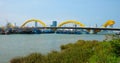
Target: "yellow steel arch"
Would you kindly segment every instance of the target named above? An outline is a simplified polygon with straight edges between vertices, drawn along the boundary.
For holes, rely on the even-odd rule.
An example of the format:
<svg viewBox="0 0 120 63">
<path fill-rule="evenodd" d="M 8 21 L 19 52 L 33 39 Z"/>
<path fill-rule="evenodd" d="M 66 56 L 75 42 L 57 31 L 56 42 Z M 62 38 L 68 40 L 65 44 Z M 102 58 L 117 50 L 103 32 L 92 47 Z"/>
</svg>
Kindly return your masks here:
<svg viewBox="0 0 120 63">
<path fill-rule="evenodd" d="M 113 20 L 109 20 L 104 24 L 101 26 L 105 28 L 108 26 L 111 26 L 115 24 L 115 21 Z"/>
<path fill-rule="evenodd" d="M 115 24 L 115 21 L 113 20 L 107 20 L 109 21 L 105 22 L 106 23 L 101 26 L 104 28 L 108 27 L 106 26 L 111 26 Z M 94 30 L 94 33 L 100 32 L 102 30 Z"/>
<path fill-rule="evenodd" d="M 31 22 L 39 22 L 37 23 L 42 24 L 43 27 L 46 27 L 46 24 L 40 20 L 36 19 L 32 19 L 28 20 L 20 26 L 23 27 L 28 23 Z"/>
<path fill-rule="evenodd" d="M 63 22 L 59 24 L 58 23 L 58 27 L 60 27 L 64 25 L 64 24 L 73 23 L 78 25 L 82 27 L 85 27 L 85 25 L 75 20 L 68 20 Z"/>
</svg>

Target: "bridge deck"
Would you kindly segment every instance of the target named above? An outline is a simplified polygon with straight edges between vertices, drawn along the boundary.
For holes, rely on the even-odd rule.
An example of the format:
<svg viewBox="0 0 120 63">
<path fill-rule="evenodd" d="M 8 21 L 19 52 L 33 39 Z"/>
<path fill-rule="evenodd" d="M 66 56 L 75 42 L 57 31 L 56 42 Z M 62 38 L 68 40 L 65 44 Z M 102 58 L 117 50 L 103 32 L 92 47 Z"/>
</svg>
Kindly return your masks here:
<svg viewBox="0 0 120 63">
<path fill-rule="evenodd" d="M 95 30 L 116 30 L 120 31 L 120 28 L 101 28 L 89 27 L 38 27 L 35 29 L 82 29 Z M 24 28 L 18 28 L 21 29 L 33 29 L 33 27 L 26 27 Z"/>
</svg>

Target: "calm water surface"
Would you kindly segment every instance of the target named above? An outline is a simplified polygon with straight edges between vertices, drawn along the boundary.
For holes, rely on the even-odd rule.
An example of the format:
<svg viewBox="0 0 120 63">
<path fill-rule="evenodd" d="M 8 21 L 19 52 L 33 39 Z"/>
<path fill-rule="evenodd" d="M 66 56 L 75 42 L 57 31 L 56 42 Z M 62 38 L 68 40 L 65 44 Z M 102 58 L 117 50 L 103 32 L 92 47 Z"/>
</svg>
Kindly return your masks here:
<svg viewBox="0 0 120 63">
<path fill-rule="evenodd" d="M 31 53 L 35 52 L 39 52 L 45 54 L 53 50 L 55 50 L 60 51 L 60 46 L 63 44 L 73 43 L 77 41 L 78 40 L 82 39 L 83 40 L 104 40 L 105 38 L 105 36 L 103 35 L 73 35 L 57 34 L 42 34 L 34 35 L 30 34 L 32 35 L 0 35 L 0 63 L 9 63 L 9 60 L 15 57 L 20 56 L 25 56 Z"/>
</svg>

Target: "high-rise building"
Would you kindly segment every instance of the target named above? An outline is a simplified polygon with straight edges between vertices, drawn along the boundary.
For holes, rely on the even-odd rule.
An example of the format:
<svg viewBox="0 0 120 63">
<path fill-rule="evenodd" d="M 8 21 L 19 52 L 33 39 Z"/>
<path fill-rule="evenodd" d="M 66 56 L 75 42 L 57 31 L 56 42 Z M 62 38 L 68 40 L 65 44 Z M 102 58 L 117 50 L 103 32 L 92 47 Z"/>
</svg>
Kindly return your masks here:
<svg viewBox="0 0 120 63">
<path fill-rule="evenodd" d="M 37 22 L 35 22 L 35 27 L 38 27 Z"/>
<path fill-rule="evenodd" d="M 57 21 L 53 21 L 51 26 L 54 27 L 58 26 L 57 25 Z"/>
</svg>

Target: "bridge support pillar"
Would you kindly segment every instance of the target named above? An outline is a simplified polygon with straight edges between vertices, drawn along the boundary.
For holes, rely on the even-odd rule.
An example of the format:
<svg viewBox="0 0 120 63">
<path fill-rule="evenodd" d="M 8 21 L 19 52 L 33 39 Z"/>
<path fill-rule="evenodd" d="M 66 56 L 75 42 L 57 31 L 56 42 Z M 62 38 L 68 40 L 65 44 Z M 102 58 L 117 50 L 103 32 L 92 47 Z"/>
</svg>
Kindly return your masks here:
<svg viewBox="0 0 120 63">
<path fill-rule="evenodd" d="M 90 34 L 94 34 L 94 30 L 90 30 Z"/>
</svg>

